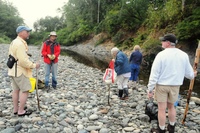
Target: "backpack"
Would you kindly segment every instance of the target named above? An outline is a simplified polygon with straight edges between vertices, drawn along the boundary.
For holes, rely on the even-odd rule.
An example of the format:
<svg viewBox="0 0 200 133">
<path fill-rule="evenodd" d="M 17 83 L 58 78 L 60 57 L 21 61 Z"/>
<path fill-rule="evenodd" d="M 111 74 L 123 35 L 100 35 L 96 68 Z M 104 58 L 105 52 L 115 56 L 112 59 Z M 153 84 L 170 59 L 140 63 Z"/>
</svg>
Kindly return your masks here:
<svg viewBox="0 0 200 133">
<path fill-rule="evenodd" d="M 149 116 L 150 119 L 149 122 L 152 120 L 158 120 L 158 105 L 157 104 L 152 101 L 154 100 L 148 100 L 146 103 L 145 110 L 145 114 Z"/>
</svg>

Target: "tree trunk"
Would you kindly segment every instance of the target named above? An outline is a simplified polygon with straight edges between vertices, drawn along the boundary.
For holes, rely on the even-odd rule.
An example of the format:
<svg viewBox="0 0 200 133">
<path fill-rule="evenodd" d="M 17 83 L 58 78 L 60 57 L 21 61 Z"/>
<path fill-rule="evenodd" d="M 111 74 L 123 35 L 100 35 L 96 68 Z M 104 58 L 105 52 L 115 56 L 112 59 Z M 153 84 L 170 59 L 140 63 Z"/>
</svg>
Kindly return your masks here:
<svg viewBox="0 0 200 133">
<path fill-rule="evenodd" d="M 187 0 L 182 0 L 182 11 L 184 11 L 185 5 L 185 1 Z"/>
</svg>

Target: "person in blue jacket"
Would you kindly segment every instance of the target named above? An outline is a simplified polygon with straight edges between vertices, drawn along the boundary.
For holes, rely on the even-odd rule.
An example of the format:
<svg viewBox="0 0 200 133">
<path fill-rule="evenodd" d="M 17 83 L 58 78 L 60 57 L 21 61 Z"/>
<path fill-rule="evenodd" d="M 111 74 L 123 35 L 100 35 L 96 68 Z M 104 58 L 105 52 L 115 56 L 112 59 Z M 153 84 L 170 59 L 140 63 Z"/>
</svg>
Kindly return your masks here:
<svg viewBox="0 0 200 133">
<path fill-rule="evenodd" d="M 140 68 L 140 66 L 142 62 L 142 53 L 140 51 L 140 47 L 139 45 L 135 45 L 134 48 L 134 50 L 131 55 L 129 59 L 129 61 L 131 69 L 131 76 L 129 80 L 130 80 L 130 82 L 133 86 L 133 88 L 136 88 L 136 82 L 139 74 Z"/>
<path fill-rule="evenodd" d="M 116 47 L 115 47 L 111 49 L 111 54 L 113 57 L 112 61 L 116 62 L 114 64 L 115 73 L 116 71 L 117 75 L 117 83 L 119 91 L 119 94 L 118 95 L 121 100 L 125 100 L 128 99 L 128 86 L 127 86 L 129 79 L 131 75 L 131 71 L 128 59 L 126 55 Z"/>
</svg>

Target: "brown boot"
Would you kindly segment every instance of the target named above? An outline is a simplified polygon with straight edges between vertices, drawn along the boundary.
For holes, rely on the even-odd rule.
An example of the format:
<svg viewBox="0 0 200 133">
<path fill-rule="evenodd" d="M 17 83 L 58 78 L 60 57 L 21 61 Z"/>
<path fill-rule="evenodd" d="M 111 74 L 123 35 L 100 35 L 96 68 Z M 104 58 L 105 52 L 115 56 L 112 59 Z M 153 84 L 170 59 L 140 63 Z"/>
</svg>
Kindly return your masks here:
<svg viewBox="0 0 200 133">
<path fill-rule="evenodd" d="M 169 124 L 168 123 L 167 129 L 169 132 L 170 133 L 174 133 L 175 127 L 175 125 L 173 126 Z"/>
<path fill-rule="evenodd" d="M 128 96 L 125 96 L 119 99 L 123 100 L 127 100 L 128 98 Z"/>
<path fill-rule="evenodd" d="M 159 126 L 156 130 L 156 128 L 152 128 L 151 131 L 151 133 L 165 133 L 166 130 L 161 130 Z"/>
</svg>

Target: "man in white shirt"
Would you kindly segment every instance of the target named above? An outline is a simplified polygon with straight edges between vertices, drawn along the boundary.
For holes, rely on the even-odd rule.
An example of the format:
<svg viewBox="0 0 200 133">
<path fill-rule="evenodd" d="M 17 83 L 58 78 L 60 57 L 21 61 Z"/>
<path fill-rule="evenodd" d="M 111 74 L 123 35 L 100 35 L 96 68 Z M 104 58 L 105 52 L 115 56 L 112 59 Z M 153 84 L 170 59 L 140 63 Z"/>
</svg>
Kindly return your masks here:
<svg viewBox="0 0 200 133">
<path fill-rule="evenodd" d="M 197 72 L 194 72 L 192 67 L 189 61 L 189 58 L 187 54 L 174 46 L 177 44 L 177 40 L 174 34 L 167 34 L 163 37 L 159 37 L 162 42 L 162 47 L 166 49 L 162 51 L 157 54 L 153 63 L 151 70 L 151 72 L 148 85 L 148 97 L 150 98 L 154 96 L 158 103 L 158 120 L 159 124 L 158 129 L 153 128 L 152 127 L 151 132 L 161 133 L 165 133 L 166 112 L 165 112 L 167 107 L 168 108 L 168 112 L 169 122 L 167 129 L 170 133 L 174 133 L 175 129 L 176 113 L 176 111 L 174 107 L 174 102 L 177 100 L 179 92 L 180 87 L 183 83 L 184 77 L 188 78 L 189 79 L 193 79 L 197 74 Z M 154 93 L 153 94 L 154 87 L 155 89 Z"/>
</svg>

